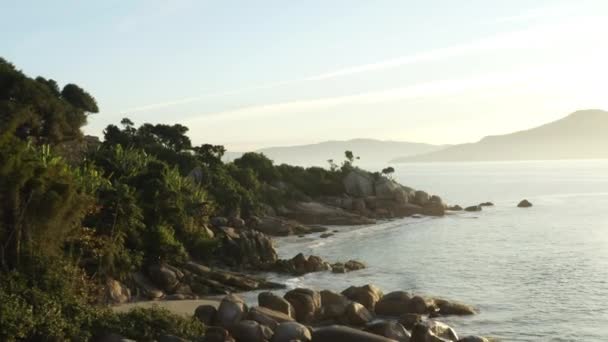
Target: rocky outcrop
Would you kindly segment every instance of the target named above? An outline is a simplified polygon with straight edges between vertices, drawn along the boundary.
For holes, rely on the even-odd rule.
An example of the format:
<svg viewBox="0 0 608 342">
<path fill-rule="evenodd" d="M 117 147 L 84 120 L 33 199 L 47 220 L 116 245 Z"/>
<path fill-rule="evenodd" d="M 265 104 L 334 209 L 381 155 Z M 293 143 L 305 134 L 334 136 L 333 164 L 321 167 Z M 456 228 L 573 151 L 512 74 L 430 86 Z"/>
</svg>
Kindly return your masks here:
<svg viewBox="0 0 608 342">
<path fill-rule="evenodd" d="M 373 195 L 374 190 L 373 185 L 373 179 L 372 175 L 362 170 L 354 169 L 346 175 L 343 181 L 344 188 L 347 194 L 354 197 L 360 197 L 364 198 Z"/>
<path fill-rule="evenodd" d="M 278 259 L 277 253 L 273 245 L 271 238 L 261 232 L 253 230 L 243 230 L 239 231 L 233 231 L 229 234 L 224 234 L 219 252 L 218 253 L 223 261 L 228 264 L 245 268 L 249 267 L 254 268 L 260 268 L 266 265 L 275 263 Z"/>
<path fill-rule="evenodd" d="M 312 255 L 307 257 L 300 253 L 291 259 L 280 259 L 271 267 L 266 269 L 281 273 L 286 273 L 296 275 L 302 275 L 310 273 L 325 271 L 331 271 L 335 273 L 345 273 L 358 270 L 365 268 L 365 264 L 355 260 L 350 260 L 345 263 L 338 262 L 333 264 L 330 264 L 319 257 Z"/>
<path fill-rule="evenodd" d="M 518 203 L 517 207 L 522 208 L 528 208 L 533 206 L 533 204 L 529 201 L 526 198 Z"/>
<path fill-rule="evenodd" d="M 479 205 L 472 205 L 474 206 L 469 206 L 464 209 L 465 211 L 470 212 L 477 212 L 482 211 L 482 207 Z"/>
<path fill-rule="evenodd" d="M 445 306 L 449 301 L 410 295 L 402 291 L 396 291 L 383 296 L 378 288 L 372 285 L 360 287 L 352 287 L 344 291 L 352 298 L 356 298 L 373 307 L 376 300 L 375 310 L 369 309 L 361 303 L 351 300 L 345 295 L 326 290 L 319 292 L 309 289 L 299 288 L 287 292 L 283 299 L 269 292 L 258 295 L 260 306 L 249 309 L 238 296 L 228 295 L 222 300 L 217 312 L 205 307 L 197 308 L 196 317 L 207 324 L 214 324 L 220 327 L 208 326 L 204 341 L 244 341 L 263 342 L 312 341 L 387 342 L 391 341 L 414 342 L 486 342 L 485 337 L 469 336 L 460 340 L 455 330 L 448 325 L 435 319 L 426 318 L 421 314 L 405 313 L 398 318 L 392 317 L 404 311 L 427 312 L 423 315 L 431 315 L 436 305 Z M 292 307 L 296 321 L 286 313 L 292 313 Z"/>
<path fill-rule="evenodd" d="M 349 212 L 340 208 L 330 206 L 317 202 L 292 202 L 294 203 L 289 203 L 283 215 L 290 219 L 295 220 L 304 224 L 315 225 L 357 225 L 372 224 L 376 221 L 367 217 Z"/>
</svg>

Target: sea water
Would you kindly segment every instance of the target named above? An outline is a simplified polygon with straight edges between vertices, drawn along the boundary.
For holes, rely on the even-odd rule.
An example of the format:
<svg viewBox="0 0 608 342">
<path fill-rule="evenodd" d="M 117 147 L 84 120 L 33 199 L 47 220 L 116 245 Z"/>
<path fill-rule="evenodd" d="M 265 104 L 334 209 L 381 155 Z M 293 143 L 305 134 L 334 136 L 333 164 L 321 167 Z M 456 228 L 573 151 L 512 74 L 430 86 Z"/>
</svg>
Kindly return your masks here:
<svg viewBox="0 0 608 342">
<path fill-rule="evenodd" d="M 299 252 L 320 256 L 329 261 L 361 260 L 367 264 L 367 269 L 346 274 L 314 273 L 299 277 L 274 276 L 275 280 L 285 281 L 290 288 L 303 287 L 340 291 L 351 285 L 375 284 L 385 291 L 403 290 L 465 302 L 478 308 L 480 313 L 476 316 L 443 318 L 462 335 L 473 334 L 489 336 L 505 341 L 608 341 L 608 161 L 581 160 L 575 161 L 547 161 L 460 163 L 421 163 L 395 165 L 394 178 L 402 184 L 442 196 L 447 203 L 465 206 L 491 201 L 496 205 L 474 213 L 461 212 L 439 218 L 407 218 L 358 227 L 334 227 L 339 231 L 333 236 L 322 240 L 317 234 L 302 238 L 292 237 L 278 239 L 276 244 L 281 258 L 290 258 Z M 525 209 L 515 207 L 525 197 L 535 206 Z M 387 165 L 372 166 L 367 169 L 380 169 Z"/>
</svg>

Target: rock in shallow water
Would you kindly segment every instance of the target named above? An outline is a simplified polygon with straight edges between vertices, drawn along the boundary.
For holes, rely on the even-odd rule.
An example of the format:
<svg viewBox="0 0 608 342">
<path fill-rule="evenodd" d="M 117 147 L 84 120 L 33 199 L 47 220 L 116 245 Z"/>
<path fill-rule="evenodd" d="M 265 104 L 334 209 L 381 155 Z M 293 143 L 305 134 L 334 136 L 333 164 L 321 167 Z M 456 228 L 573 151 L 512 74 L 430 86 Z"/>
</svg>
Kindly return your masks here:
<svg viewBox="0 0 608 342">
<path fill-rule="evenodd" d="M 516 205 L 520 208 L 528 208 L 533 206 L 533 204 L 526 199 L 525 199 L 521 201 L 520 201 L 518 205 Z"/>
</svg>

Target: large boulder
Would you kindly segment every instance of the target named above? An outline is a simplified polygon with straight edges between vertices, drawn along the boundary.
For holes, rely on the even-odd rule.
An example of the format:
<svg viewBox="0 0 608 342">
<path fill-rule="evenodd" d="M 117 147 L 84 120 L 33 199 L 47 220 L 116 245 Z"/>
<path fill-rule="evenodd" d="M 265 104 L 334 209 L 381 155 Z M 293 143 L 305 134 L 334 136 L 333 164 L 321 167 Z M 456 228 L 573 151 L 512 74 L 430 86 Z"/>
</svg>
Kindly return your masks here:
<svg viewBox="0 0 608 342">
<path fill-rule="evenodd" d="M 395 317 L 403 315 L 404 313 L 408 313 L 408 307 L 411 300 L 411 296 L 407 292 L 403 291 L 395 291 L 385 295 L 376 303 L 375 310 L 376 314 L 384 316 L 395 316 Z"/>
<path fill-rule="evenodd" d="M 279 323 L 295 321 L 293 320 L 295 319 L 281 312 L 275 311 L 265 307 L 258 306 L 250 309 L 246 316 L 247 319 L 255 321 L 270 328 L 274 330 Z"/>
<path fill-rule="evenodd" d="M 216 317 L 216 324 L 222 327 L 229 329 L 239 322 L 243 319 L 247 311 L 247 307 L 245 303 L 242 298 L 236 295 L 228 295 L 222 299 L 217 312 Z"/>
<path fill-rule="evenodd" d="M 370 284 L 358 287 L 356 286 L 352 286 L 343 291 L 342 294 L 349 299 L 357 302 L 365 306 L 369 311 L 374 311 L 377 302 L 382 298 L 383 294 L 381 290 L 377 286 Z"/>
<path fill-rule="evenodd" d="M 196 308 L 194 315 L 197 319 L 207 326 L 214 324 L 217 311 L 216 307 L 212 305 L 201 305 Z"/>
<path fill-rule="evenodd" d="M 241 230 L 237 236 L 232 236 L 226 235 L 223 240 L 219 252 L 222 256 L 222 260 L 230 264 L 241 267 L 248 266 L 256 268 L 271 264 L 277 261 L 278 257 L 271 238 L 260 232 L 252 230 Z"/>
<path fill-rule="evenodd" d="M 295 322 L 286 322 L 278 325 L 275 329 L 271 342 L 299 341 L 304 342 L 308 342 L 312 340 L 311 332 L 307 327 L 299 323 Z"/>
<path fill-rule="evenodd" d="M 410 334 L 400 323 L 392 321 L 377 321 L 366 324 L 365 331 L 392 339 L 402 342 L 408 342 L 410 339 Z"/>
<path fill-rule="evenodd" d="M 141 272 L 136 272 L 132 274 L 132 278 L 138 289 L 142 295 L 148 299 L 158 299 L 164 296 L 163 290 L 162 291 L 152 284 L 150 280 Z"/>
<path fill-rule="evenodd" d="M 262 325 L 255 321 L 251 320 L 243 320 L 234 325 L 231 331 L 232 335 L 237 341 L 242 342 L 267 342 L 273 336 L 273 331 L 269 327 Z"/>
<path fill-rule="evenodd" d="M 458 336 L 456 332 L 453 328 L 446 324 L 442 322 L 434 320 L 428 320 L 427 325 L 432 333 L 439 337 L 452 341 L 457 341 L 459 340 Z"/>
<path fill-rule="evenodd" d="M 429 200 L 424 206 L 424 214 L 431 216 L 441 216 L 445 215 L 445 213 L 447 206 L 439 196 L 433 195 Z"/>
<path fill-rule="evenodd" d="M 271 292 L 262 292 L 258 294 L 258 305 L 284 314 L 290 317 L 295 319 L 296 315 L 294 308 L 289 301 L 282 297 L 278 296 Z"/>
<path fill-rule="evenodd" d="M 533 206 L 533 204 L 531 202 L 526 199 L 525 199 L 521 201 L 520 201 L 517 207 L 522 208 L 528 208 Z"/>
<path fill-rule="evenodd" d="M 345 308 L 345 318 L 349 325 L 356 326 L 361 326 L 366 324 L 370 322 L 374 318 L 370 311 L 365 308 L 362 304 L 356 302 L 352 302 Z"/>
<path fill-rule="evenodd" d="M 130 301 L 131 297 L 131 293 L 128 287 L 116 280 L 112 278 L 107 278 L 106 283 L 105 292 L 106 302 L 110 304 L 121 304 Z"/>
<path fill-rule="evenodd" d="M 429 326 L 423 323 L 418 323 L 412 328 L 410 342 L 451 342 L 451 340 L 440 337 L 434 334 L 431 330 Z"/>
<path fill-rule="evenodd" d="M 208 326 L 205 332 L 205 336 L 204 341 L 207 342 L 233 342 L 236 341 L 232 338 L 227 330 L 221 327 L 213 326 Z"/>
<path fill-rule="evenodd" d="M 429 202 L 430 198 L 429 194 L 424 191 L 418 190 L 419 191 L 415 191 L 413 201 L 411 201 L 415 204 L 423 207 Z"/>
<path fill-rule="evenodd" d="M 344 179 L 343 182 L 346 193 L 350 196 L 364 198 L 373 195 L 374 188 L 373 187 L 373 176 L 363 170 L 353 169 L 347 175 Z"/>
<path fill-rule="evenodd" d="M 315 329 L 312 335 L 313 342 L 336 342 L 340 341 L 357 342 L 395 342 L 396 340 L 388 338 L 353 328 L 345 326 L 332 325 L 332 326 L 323 327 Z"/>
<path fill-rule="evenodd" d="M 398 203 L 408 203 L 408 195 L 401 185 L 392 180 L 383 177 L 377 180 L 374 185 L 376 198 L 382 200 L 390 200 L 394 201 Z"/>
<path fill-rule="evenodd" d="M 284 296 L 284 298 L 291 303 L 295 310 L 296 316 L 296 320 L 301 323 L 311 323 L 315 319 L 321 308 L 321 297 L 318 291 L 302 288 L 298 288 L 287 292 Z"/>
<path fill-rule="evenodd" d="M 440 315 L 471 315 L 476 314 L 476 310 L 472 307 L 468 305 L 462 303 L 445 300 L 446 299 L 435 298 L 433 300 L 434 304 L 438 309 Z"/>
<path fill-rule="evenodd" d="M 328 290 L 324 290 L 320 292 L 321 297 L 322 311 L 322 317 L 325 319 L 336 319 L 344 316 L 346 309 L 350 303 L 350 300 L 343 295 Z"/>
<path fill-rule="evenodd" d="M 148 274 L 153 282 L 159 287 L 163 290 L 167 292 L 173 292 L 179 283 L 180 275 L 174 268 L 168 265 L 164 264 L 153 264 L 148 267 Z"/>
</svg>

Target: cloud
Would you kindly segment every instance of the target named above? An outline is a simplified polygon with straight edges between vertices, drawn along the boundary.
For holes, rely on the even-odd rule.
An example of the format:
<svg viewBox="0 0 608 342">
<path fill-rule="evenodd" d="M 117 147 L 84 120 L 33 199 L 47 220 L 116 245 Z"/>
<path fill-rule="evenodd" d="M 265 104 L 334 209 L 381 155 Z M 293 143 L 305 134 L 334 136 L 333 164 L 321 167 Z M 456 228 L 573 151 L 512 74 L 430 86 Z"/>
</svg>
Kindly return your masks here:
<svg viewBox="0 0 608 342">
<path fill-rule="evenodd" d="M 491 87 L 502 87 L 525 81 L 539 75 L 544 69 L 532 68 L 516 71 L 489 73 L 466 79 L 453 79 L 432 81 L 405 87 L 401 87 L 343 96 L 318 98 L 310 100 L 293 101 L 244 107 L 231 110 L 203 114 L 187 121 L 192 122 L 215 120 L 229 120 L 246 119 L 284 115 L 323 110 L 344 105 L 365 105 L 430 97 L 452 95 L 477 89 L 486 90 Z"/>
</svg>

